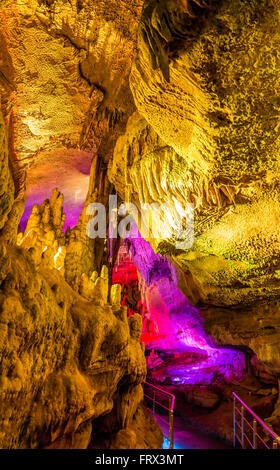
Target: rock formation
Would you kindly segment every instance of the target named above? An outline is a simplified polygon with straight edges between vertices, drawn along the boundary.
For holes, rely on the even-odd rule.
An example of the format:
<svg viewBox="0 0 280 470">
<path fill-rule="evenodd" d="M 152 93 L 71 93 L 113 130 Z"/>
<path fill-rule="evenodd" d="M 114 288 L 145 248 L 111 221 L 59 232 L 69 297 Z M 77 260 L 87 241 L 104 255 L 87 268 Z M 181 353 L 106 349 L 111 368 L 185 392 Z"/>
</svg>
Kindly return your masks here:
<svg viewBox="0 0 280 470">
<path fill-rule="evenodd" d="M 141 384 L 145 378 L 146 366 L 137 328 L 129 324 L 124 307 L 106 305 L 106 298 L 101 303 L 99 296 L 90 302 L 75 293 L 55 269 L 42 265 L 37 269 L 26 250 L 14 246 L 8 248 L 1 243 L 1 410 L 1 447 L 38 447 L 55 446 L 56 441 L 65 446 L 71 441 L 71 447 L 87 447 L 91 437 L 92 422 L 97 418 L 108 413 L 116 414 L 116 429 L 124 429 L 129 425 L 143 396 Z M 129 395 L 129 408 L 126 404 Z"/>
<path fill-rule="evenodd" d="M 91 141 L 89 133 L 98 106 L 105 97 L 97 83 L 99 78 L 88 77 L 98 55 L 102 61 L 107 46 L 112 62 L 105 61 L 107 68 L 118 66 L 111 75 L 112 87 L 116 103 L 110 98 L 111 111 L 104 105 L 107 122 L 103 119 L 102 127 L 107 131 L 119 120 L 114 110 L 124 92 L 119 86 L 119 99 L 114 89 L 123 80 L 123 88 L 128 89 L 128 80 L 123 79 L 122 74 L 129 74 L 124 61 L 131 61 L 133 36 L 126 43 L 122 37 L 126 33 L 122 26 L 114 24 L 112 20 L 118 13 L 111 10 L 111 18 L 99 9 L 94 13 L 88 5 L 75 2 L 74 9 L 78 24 L 73 23 L 72 8 L 68 12 L 57 2 L 57 17 L 51 10 L 49 2 L 22 3 L 18 9 L 15 5 L 6 5 L 2 11 L 2 33 L 1 92 L 4 117 L 1 111 L 1 215 L 0 219 L 1 271 L 1 363 L 0 396 L 2 413 L 0 431 L 0 448 L 85 448 L 102 438 L 100 432 L 92 436 L 93 421 L 109 414 L 114 421 L 114 427 L 109 429 L 110 447 L 119 447 L 118 440 L 112 436 L 122 430 L 127 447 L 161 447 L 162 431 L 145 413 L 141 404 L 143 397 L 142 385 L 146 375 L 146 365 L 143 346 L 140 342 L 142 320 L 129 321 L 117 295 L 112 294 L 112 304 L 108 303 L 109 291 L 108 267 L 102 268 L 104 241 L 94 241 L 87 237 L 86 228 L 88 220 L 87 207 L 99 193 L 105 201 L 110 191 L 104 172 L 105 186 L 100 184 L 100 160 L 96 157 L 92 170 L 88 195 L 77 226 L 71 231 L 64 232 L 63 195 L 54 187 L 51 196 L 40 204 L 35 204 L 23 233 L 17 232 L 24 205 L 18 196 L 18 179 L 11 156 L 25 166 L 36 155 L 40 160 L 40 152 L 51 152 L 55 149 L 84 146 L 94 152 L 103 131 L 97 128 L 95 142 Z M 157 434 L 136 439 L 136 426 L 154 429 Z M 111 49 L 113 42 L 118 50 L 122 43 L 129 57 L 125 58 L 124 49 L 116 56 Z M 102 38 L 99 33 L 106 23 L 108 32 Z M 94 52 L 89 43 L 100 42 Z M 14 126 L 8 125 L 14 115 L 17 120 Z M 129 18 L 128 27 L 133 31 L 133 24 Z M 93 21 L 98 13 L 100 22 Z"/>
<path fill-rule="evenodd" d="M 164 336 L 153 330 L 152 347 L 174 344 L 175 340 L 188 346 L 189 359 L 203 362 L 215 356 L 220 365 L 212 367 L 206 395 L 200 382 L 183 393 L 189 403 L 216 408 L 222 400 L 209 385 L 223 382 L 225 398 L 231 378 L 241 381 L 245 371 L 256 380 L 274 387 L 280 370 L 278 304 L 280 291 L 279 248 L 279 109 L 280 63 L 278 54 L 280 10 L 277 0 L 70 0 L 25 0 L 19 3 L 1 1 L 0 62 L 0 395 L 1 406 L 0 447 L 89 448 L 161 447 L 163 435 L 144 407 L 142 386 L 146 373 L 141 314 L 146 322 L 162 323 Z M 150 215 L 139 223 L 140 241 L 110 239 L 108 218 L 102 238 L 90 238 L 87 227 L 94 214 L 91 203 L 102 203 L 108 212 L 109 195 L 117 195 L 120 203 L 152 204 L 157 228 L 163 223 L 166 232 L 155 239 L 147 231 Z M 121 245 L 126 248 L 138 274 L 130 285 L 113 280 Z M 183 240 L 193 240 L 187 248 L 178 247 L 177 223 L 183 221 Z M 194 241 L 184 211 L 187 205 L 194 213 Z M 280 411 L 272 390 L 270 404 L 276 404 L 270 421 L 274 426 Z M 161 356 L 158 377 L 167 371 L 166 357 Z M 156 205 L 167 204 L 168 212 L 160 212 Z"/>
</svg>

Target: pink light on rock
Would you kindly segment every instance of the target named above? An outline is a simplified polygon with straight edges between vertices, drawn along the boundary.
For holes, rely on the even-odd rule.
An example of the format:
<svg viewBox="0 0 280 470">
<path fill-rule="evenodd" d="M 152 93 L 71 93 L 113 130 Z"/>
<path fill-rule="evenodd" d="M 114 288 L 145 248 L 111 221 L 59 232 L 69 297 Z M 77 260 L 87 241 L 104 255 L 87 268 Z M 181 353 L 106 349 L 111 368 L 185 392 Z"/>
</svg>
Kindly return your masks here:
<svg viewBox="0 0 280 470">
<path fill-rule="evenodd" d="M 127 241 L 134 263 L 144 283 L 144 292 L 148 313 L 148 319 L 144 319 L 144 332 L 142 336 L 146 341 L 146 349 L 165 352 L 168 358 L 155 368 L 154 375 L 159 381 L 171 376 L 173 383 L 200 384 L 207 384 L 215 381 L 219 377 L 226 381 L 238 380 L 242 378 L 246 372 L 244 353 L 236 349 L 221 348 L 216 346 L 204 330 L 202 317 L 198 309 L 190 305 L 183 293 L 178 289 L 176 271 L 175 267 L 171 265 L 167 258 L 162 257 L 154 252 L 149 243 L 139 237 Z M 145 329 L 147 324 L 153 324 L 153 329 L 157 334 L 148 335 Z M 152 361 L 148 365 L 152 366 Z"/>
</svg>

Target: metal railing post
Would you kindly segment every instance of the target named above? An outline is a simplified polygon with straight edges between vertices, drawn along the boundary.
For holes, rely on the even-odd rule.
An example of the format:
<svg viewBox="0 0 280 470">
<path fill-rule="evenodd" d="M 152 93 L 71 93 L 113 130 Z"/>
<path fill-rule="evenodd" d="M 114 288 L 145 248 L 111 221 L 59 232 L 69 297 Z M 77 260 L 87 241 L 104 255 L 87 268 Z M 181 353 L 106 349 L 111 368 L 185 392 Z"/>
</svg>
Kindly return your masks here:
<svg viewBox="0 0 280 470">
<path fill-rule="evenodd" d="M 173 449 L 174 447 L 174 417 L 172 407 L 172 400 L 170 397 L 169 402 L 169 427 L 170 443 L 170 447 L 168 448 Z"/>
<path fill-rule="evenodd" d="M 144 392 L 144 396 L 148 399 L 151 404 L 149 407 L 152 413 L 153 418 L 158 422 L 163 421 L 168 427 L 166 431 L 162 427 L 164 437 L 169 440 L 170 444 L 169 448 L 174 450 L 174 415 L 175 395 L 168 392 L 167 391 L 147 382 L 144 383 L 153 390 L 153 393 L 150 395 Z M 166 410 L 168 414 L 168 420 L 164 419 L 158 412 L 158 407 L 164 409 L 166 415 Z M 168 400 L 166 404 L 166 402 L 160 402 L 161 398 L 157 398 L 157 392 L 166 396 L 168 396 Z"/>
<path fill-rule="evenodd" d="M 236 417 L 236 399 L 234 396 L 233 403 L 233 443 L 235 449 L 236 446 L 236 421 L 235 423 Z"/>
<path fill-rule="evenodd" d="M 271 429 L 267 425 L 253 410 L 249 408 L 241 398 L 233 392 L 233 441 L 234 446 L 235 448 L 238 441 L 243 449 L 245 449 L 249 447 L 253 449 L 263 448 L 270 449 L 280 449 L 280 437 Z M 239 429 L 240 427 L 241 435 L 237 432 L 237 425 Z M 240 424 L 236 414 L 240 414 Z M 247 426 L 251 430 L 248 435 Z M 262 437 L 263 433 L 265 437 Z M 241 405 L 239 409 L 239 404 Z M 247 444 L 245 441 L 246 438 Z"/>
<path fill-rule="evenodd" d="M 253 421 L 253 449 L 257 449 L 257 422 L 255 418 Z"/>
<path fill-rule="evenodd" d="M 242 405 L 241 410 L 241 441 L 242 449 L 244 449 L 244 408 Z"/>
</svg>

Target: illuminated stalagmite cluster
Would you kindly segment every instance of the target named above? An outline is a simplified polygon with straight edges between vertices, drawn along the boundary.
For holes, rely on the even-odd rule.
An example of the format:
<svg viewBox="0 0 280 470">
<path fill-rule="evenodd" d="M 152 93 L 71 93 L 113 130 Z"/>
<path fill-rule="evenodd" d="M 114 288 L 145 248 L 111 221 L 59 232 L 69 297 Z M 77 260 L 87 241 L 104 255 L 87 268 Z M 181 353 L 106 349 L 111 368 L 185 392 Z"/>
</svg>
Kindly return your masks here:
<svg viewBox="0 0 280 470">
<path fill-rule="evenodd" d="M 252 406 L 264 404 L 263 415 L 277 431 L 279 413 L 280 333 L 279 310 L 280 280 L 279 204 L 280 8 L 277 0 L 11 0 L 0 0 L 0 403 L 0 448 L 161 448 L 164 436 L 143 402 L 143 387 L 146 378 L 170 389 L 183 401 L 182 416 L 191 404 L 213 411 L 206 428 L 224 438 L 231 439 L 231 425 L 227 420 L 233 386 L 249 392 Z M 119 203 L 132 203 L 140 210 L 143 204 L 168 204 L 168 211 L 160 214 L 166 234 L 154 239 L 138 222 L 137 236 L 110 238 L 111 222 L 107 217 L 102 238 L 89 237 L 89 223 L 93 217 L 92 204 L 97 202 L 109 210 L 112 196 L 117 196 Z M 194 241 L 185 248 L 179 248 L 173 233 L 175 222 L 183 218 L 186 204 L 194 210 Z M 192 409 L 188 419 L 202 425 Z"/>
</svg>

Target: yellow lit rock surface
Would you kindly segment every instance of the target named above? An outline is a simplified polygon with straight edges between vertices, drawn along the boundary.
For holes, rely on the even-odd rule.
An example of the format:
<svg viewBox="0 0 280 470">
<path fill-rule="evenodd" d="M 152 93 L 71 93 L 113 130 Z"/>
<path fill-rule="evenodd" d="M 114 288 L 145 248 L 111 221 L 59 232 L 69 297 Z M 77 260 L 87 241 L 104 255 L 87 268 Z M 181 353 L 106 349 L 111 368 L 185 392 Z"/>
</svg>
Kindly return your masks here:
<svg viewBox="0 0 280 470">
<path fill-rule="evenodd" d="M 121 302 L 121 299 L 122 287 L 120 284 L 116 284 L 112 286 L 110 294 L 110 300 L 112 305 L 116 305 L 120 306 Z"/>
<path fill-rule="evenodd" d="M 279 186 L 280 6 L 276 0 L 99 0 L 26 0 L 14 2 L 1 1 L 0 30 L 0 328 L 0 402 L 1 406 L 0 447 L 92 448 L 161 447 L 162 433 L 143 407 L 142 385 L 146 374 L 144 348 L 140 341 L 143 320 L 136 314 L 127 319 L 127 309 L 121 305 L 121 286 L 110 286 L 116 244 L 110 248 L 105 238 L 93 239 L 88 236 L 88 224 L 92 216 L 90 204 L 97 201 L 107 208 L 110 194 L 117 194 L 120 200 L 135 203 L 139 209 L 142 203 L 168 203 L 171 209 L 164 221 L 168 234 L 155 241 L 146 236 L 155 251 L 168 256 L 180 288 L 192 303 L 202 305 L 206 330 L 217 343 L 247 348 L 275 374 L 280 371 L 278 305 L 280 272 L 279 267 Z M 187 250 L 178 250 L 171 235 L 174 218 L 179 220 L 186 203 L 193 203 L 195 211 L 195 237 L 193 246 Z M 80 204 L 78 222 L 64 232 L 63 184 L 67 186 L 67 201 L 77 198 Z M 18 229 L 26 193 L 29 198 L 43 196 L 33 209 L 23 234 Z M 49 196 L 40 193 L 40 182 L 46 177 Z M 84 159 L 91 164 L 90 175 L 81 168 Z"/>
<path fill-rule="evenodd" d="M 32 213 L 29 219 L 24 233 L 18 237 L 18 245 L 28 250 L 33 249 L 34 255 L 36 252 L 36 264 L 39 264 L 43 258 L 48 260 L 51 267 L 64 267 L 64 259 L 66 254 L 65 247 L 65 235 L 62 230 L 64 225 L 65 215 L 62 208 L 63 200 L 63 195 L 54 189 L 50 199 L 43 202 L 41 206 L 35 205 L 33 207 Z"/>
<path fill-rule="evenodd" d="M 14 199 L 14 184 L 12 176 L 9 168 L 9 164 L 8 153 L 9 153 L 8 146 L 6 131 L 6 127 L 4 121 L 2 112 L 0 109 L 0 166 L 1 171 L 0 174 L 0 194 L 1 198 L 0 209 L 0 230 L 4 226 L 12 207 Z"/>
<path fill-rule="evenodd" d="M 146 364 L 143 347 L 139 340 L 142 328 L 141 316 L 137 321 L 137 328 L 128 321 L 126 309 L 119 306 L 113 309 L 108 303 L 108 268 L 103 266 L 100 277 L 95 270 L 88 279 L 84 274 L 79 281 L 81 296 L 64 281 L 64 260 L 70 241 L 62 231 L 64 217 L 62 207 L 63 195 L 54 189 L 51 198 L 39 206 L 34 206 L 25 231 L 16 237 L 16 230 L 22 210 L 22 202 L 16 202 L 12 208 L 0 236 L 0 286 L 0 355 L 1 361 L 0 384 L 1 419 L 0 428 L 0 448 L 88 448 L 92 438 L 92 424 L 98 417 L 108 414 L 114 418 L 114 433 L 129 427 L 143 398 L 142 384 L 146 375 Z M 129 434 L 126 439 L 128 447 L 135 447 L 135 437 Z M 157 440 L 151 437 L 156 446 L 161 447 L 162 435 L 158 430 Z M 80 244 L 86 254 L 88 245 Z M 158 425 L 145 422 L 150 427 Z"/>
<path fill-rule="evenodd" d="M 81 141 L 87 149 L 97 148 L 91 133 L 102 138 L 104 123 L 113 116 L 127 111 L 128 78 L 135 48 L 137 20 L 141 12 L 142 0 L 126 1 L 111 1 L 109 7 L 106 1 L 93 2 L 81 1 L 66 2 L 59 0 L 50 3 L 33 0 L 21 2 L 5 2 L 1 18 L 4 37 L 8 47 L 5 62 L 10 59 L 10 69 L 3 69 L 0 81 L 4 90 L 10 82 L 16 93 L 8 99 L 17 113 L 16 136 L 15 149 L 24 162 L 29 161 L 43 150 L 48 151 L 58 148 L 77 148 Z M 106 90 L 106 102 L 100 112 L 104 113 L 100 128 L 92 129 L 94 117 L 98 107 L 104 98 L 102 90 Z M 132 96 L 128 107 L 133 107 Z"/>
<path fill-rule="evenodd" d="M 262 299 L 268 295 L 279 296 L 279 281 L 277 271 L 278 238 L 276 234 L 278 225 L 279 175 L 279 118 L 277 99 L 279 92 L 280 64 L 277 49 L 279 37 L 279 4 L 269 0 L 258 2 L 205 2 L 164 0 L 157 2 L 152 0 L 145 2 L 138 30 L 138 48 L 130 78 L 130 84 L 138 111 L 130 117 L 124 134 L 118 139 L 109 168 L 109 178 L 123 198 L 130 198 L 139 208 L 141 203 L 167 202 L 172 208 L 173 221 L 180 216 L 180 207 L 189 202 L 195 205 L 195 238 L 193 249 L 179 252 L 171 239 L 150 240 L 154 249 L 171 257 L 181 272 L 191 275 L 201 300 L 209 304 L 230 305 Z M 171 218 L 167 216 L 165 224 L 172 230 Z"/>
</svg>

